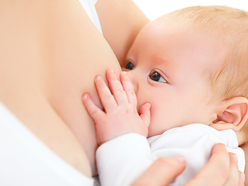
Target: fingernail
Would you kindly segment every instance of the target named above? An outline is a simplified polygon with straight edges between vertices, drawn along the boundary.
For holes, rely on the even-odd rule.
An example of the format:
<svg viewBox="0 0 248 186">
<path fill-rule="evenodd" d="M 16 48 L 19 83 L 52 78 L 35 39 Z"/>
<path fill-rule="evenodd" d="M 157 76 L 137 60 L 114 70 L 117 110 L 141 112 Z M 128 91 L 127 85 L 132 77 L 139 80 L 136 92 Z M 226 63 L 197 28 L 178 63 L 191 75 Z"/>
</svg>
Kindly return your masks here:
<svg viewBox="0 0 248 186">
<path fill-rule="evenodd" d="M 124 76 L 125 75 L 128 74 L 124 71 L 122 72 Z"/>
<path fill-rule="evenodd" d="M 182 156 L 173 156 L 175 157 L 171 157 L 179 163 L 185 163 L 185 158 Z"/>
<path fill-rule="evenodd" d="M 238 158 L 236 154 L 232 153 L 234 158 L 238 164 Z"/>
<path fill-rule="evenodd" d="M 97 81 L 101 80 L 101 78 L 102 77 L 98 76 L 96 78 Z"/>
<path fill-rule="evenodd" d="M 226 145 L 222 144 L 226 151 L 227 151 L 227 149 Z"/>
<path fill-rule="evenodd" d="M 85 100 L 89 97 L 85 94 L 83 96 L 84 101 Z"/>
<path fill-rule="evenodd" d="M 114 73 L 114 70 L 113 69 L 109 69 L 109 70 L 110 73 Z"/>
<path fill-rule="evenodd" d="M 245 174 L 242 172 L 240 175 L 242 181 L 245 182 Z"/>
</svg>

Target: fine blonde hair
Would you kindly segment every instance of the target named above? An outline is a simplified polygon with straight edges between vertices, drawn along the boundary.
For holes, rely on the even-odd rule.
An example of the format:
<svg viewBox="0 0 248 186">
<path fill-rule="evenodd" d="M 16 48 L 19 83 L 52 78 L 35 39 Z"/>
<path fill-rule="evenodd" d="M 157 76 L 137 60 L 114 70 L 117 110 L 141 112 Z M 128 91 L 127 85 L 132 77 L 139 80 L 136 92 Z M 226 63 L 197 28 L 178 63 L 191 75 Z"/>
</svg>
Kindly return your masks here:
<svg viewBox="0 0 248 186">
<path fill-rule="evenodd" d="M 213 34 L 217 34 L 220 39 L 225 43 L 227 52 L 226 53 L 224 64 L 221 68 L 216 68 L 214 72 L 210 72 L 209 78 L 213 92 L 213 98 L 216 98 L 216 96 L 222 100 L 231 99 L 229 98 L 240 96 L 244 97 L 248 99 L 248 12 L 241 10 L 229 7 L 223 6 L 197 6 L 195 7 L 190 7 L 175 11 L 171 15 L 175 18 L 182 18 L 188 24 L 194 28 L 208 32 Z M 247 120 L 241 131 L 243 131 L 247 142 L 248 138 L 248 122 Z"/>
</svg>

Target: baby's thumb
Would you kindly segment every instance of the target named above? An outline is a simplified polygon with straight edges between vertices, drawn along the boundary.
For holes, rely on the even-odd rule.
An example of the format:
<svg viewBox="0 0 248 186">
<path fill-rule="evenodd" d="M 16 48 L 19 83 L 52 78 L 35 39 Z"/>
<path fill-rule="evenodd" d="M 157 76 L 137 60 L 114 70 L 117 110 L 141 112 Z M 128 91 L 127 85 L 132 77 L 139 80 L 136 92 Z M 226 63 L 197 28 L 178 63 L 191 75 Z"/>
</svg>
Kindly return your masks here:
<svg viewBox="0 0 248 186">
<path fill-rule="evenodd" d="M 147 126 L 148 128 L 150 124 L 150 111 L 151 105 L 150 103 L 146 103 L 140 107 L 139 112 L 141 118 L 145 123 Z"/>
</svg>

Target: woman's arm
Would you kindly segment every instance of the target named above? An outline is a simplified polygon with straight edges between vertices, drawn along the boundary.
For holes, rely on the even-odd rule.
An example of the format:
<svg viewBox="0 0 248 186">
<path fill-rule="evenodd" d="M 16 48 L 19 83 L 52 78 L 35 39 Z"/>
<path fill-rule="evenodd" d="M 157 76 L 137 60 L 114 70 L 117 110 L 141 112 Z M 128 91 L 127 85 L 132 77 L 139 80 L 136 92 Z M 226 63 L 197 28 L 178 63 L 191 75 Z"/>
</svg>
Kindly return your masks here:
<svg viewBox="0 0 248 186">
<path fill-rule="evenodd" d="M 121 65 L 122 65 L 125 59 L 127 53 L 140 29 L 149 21 L 145 15 L 136 5 L 132 0 L 98 0 L 96 7 L 105 39 L 106 39 L 109 44 L 117 57 L 117 58 Z"/>
</svg>

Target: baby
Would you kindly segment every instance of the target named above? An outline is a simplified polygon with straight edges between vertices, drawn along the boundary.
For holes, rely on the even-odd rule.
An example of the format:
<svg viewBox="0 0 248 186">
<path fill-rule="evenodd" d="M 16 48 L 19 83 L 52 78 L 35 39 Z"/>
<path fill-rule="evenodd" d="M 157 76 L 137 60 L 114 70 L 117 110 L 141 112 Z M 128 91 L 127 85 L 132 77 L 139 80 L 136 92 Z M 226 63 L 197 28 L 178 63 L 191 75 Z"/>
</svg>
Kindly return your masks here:
<svg viewBox="0 0 248 186">
<path fill-rule="evenodd" d="M 170 185 L 181 185 L 193 178 L 196 174 L 208 161 L 213 145 L 217 143 L 224 143 L 229 151 L 235 153 L 238 160 L 239 170 L 244 172 L 244 152 L 238 147 L 248 141 L 248 126 L 247 122 L 248 110 L 248 12 L 226 7 L 212 6 L 209 7 L 191 7 L 179 10 L 163 16 L 149 23 L 140 31 L 127 56 L 125 71 L 120 74 L 120 83 L 112 69 L 106 72 L 109 88 L 100 76 L 96 77 L 95 84 L 104 110 L 100 109 L 93 103 L 88 94 L 83 95 L 83 101 L 87 110 L 95 122 L 96 131 L 99 147 L 97 151 L 97 163 L 101 184 L 108 186 L 129 185 L 147 169 L 155 159 L 162 156 L 171 157 L 177 155 L 184 155 L 187 165 L 183 173 L 174 180 Z M 149 145 L 145 137 L 149 137 Z"/>
</svg>

